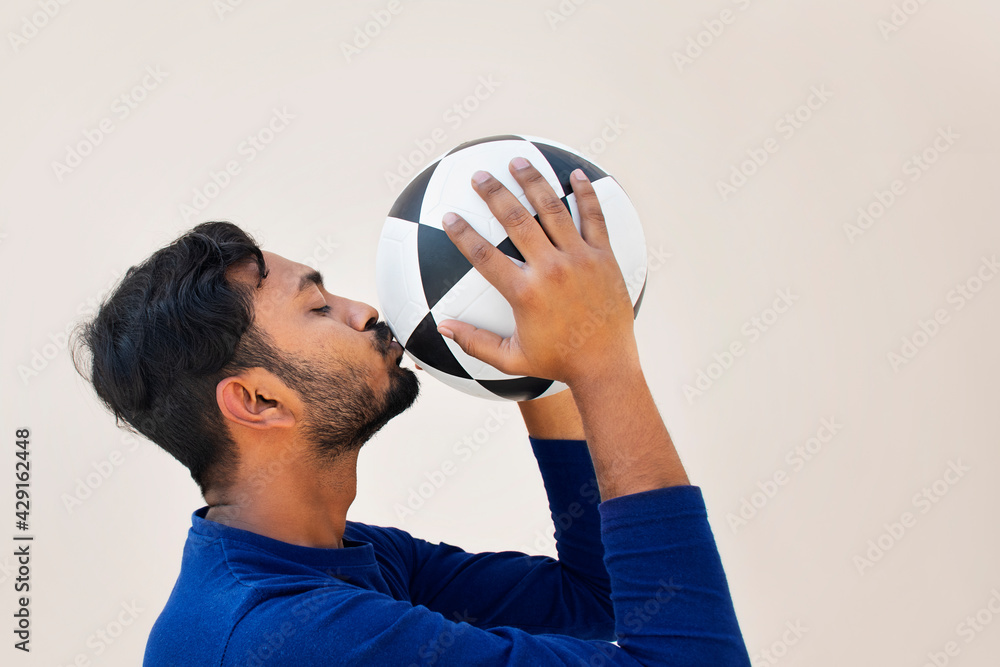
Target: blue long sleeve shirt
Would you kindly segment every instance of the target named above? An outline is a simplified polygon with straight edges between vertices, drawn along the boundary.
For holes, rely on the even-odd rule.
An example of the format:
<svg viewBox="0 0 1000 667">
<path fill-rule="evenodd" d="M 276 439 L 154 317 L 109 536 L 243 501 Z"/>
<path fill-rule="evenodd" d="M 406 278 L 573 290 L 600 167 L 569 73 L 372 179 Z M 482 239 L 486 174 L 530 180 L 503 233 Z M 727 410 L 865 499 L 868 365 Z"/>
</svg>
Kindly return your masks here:
<svg viewBox="0 0 1000 667">
<path fill-rule="evenodd" d="M 557 559 L 514 552 L 468 553 L 447 543 L 431 544 L 399 529 L 347 522 L 341 549 L 313 548 L 290 544 L 205 519 L 207 506 L 193 512 L 177 581 L 148 638 L 144 661 L 146 667 L 362 665 L 393 666 L 608 665 L 746 666 L 750 663 L 699 486 L 676 486 L 601 501 L 586 442 L 577 440 L 542 440 L 529 437 L 545 486 L 556 533 Z"/>
</svg>

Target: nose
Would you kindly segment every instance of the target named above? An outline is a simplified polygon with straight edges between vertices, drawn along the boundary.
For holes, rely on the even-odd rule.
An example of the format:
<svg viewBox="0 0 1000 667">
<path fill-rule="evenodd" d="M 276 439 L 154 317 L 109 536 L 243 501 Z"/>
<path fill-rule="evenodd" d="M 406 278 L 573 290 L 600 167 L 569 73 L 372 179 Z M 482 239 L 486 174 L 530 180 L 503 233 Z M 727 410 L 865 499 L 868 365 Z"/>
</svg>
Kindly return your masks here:
<svg viewBox="0 0 1000 667">
<path fill-rule="evenodd" d="M 351 326 L 362 331 L 371 329 L 378 321 L 379 312 L 373 307 L 367 304 L 360 302 L 352 302 L 351 309 L 350 322 Z"/>
</svg>

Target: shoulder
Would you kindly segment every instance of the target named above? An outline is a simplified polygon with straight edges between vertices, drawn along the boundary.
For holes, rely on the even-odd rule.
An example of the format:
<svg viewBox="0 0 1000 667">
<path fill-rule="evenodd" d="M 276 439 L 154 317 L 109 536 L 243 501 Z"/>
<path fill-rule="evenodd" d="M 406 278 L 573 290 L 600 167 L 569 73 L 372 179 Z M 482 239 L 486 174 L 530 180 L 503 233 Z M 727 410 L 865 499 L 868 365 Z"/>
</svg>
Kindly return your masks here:
<svg viewBox="0 0 1000 667">
<path fill-rule="evenodd" d="M 393 551 L 404 557 L 412 557 L 419 546 L 427 542 L 415 537 L 408 532 L 400 528 L 374 525 L 359 522 L 347 521 L 343 538 L 357 542 L 365 542 L 373 545 L 377 553 L 383 553 L 387 550 Z"/>
</svg>

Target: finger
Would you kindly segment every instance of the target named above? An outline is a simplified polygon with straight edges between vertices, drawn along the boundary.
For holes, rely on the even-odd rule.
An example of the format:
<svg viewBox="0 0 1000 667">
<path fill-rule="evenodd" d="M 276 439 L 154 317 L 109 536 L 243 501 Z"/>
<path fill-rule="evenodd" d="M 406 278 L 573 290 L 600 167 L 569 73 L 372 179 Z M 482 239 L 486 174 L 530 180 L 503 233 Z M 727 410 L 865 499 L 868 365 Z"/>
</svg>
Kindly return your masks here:
<svg viewBox="0 0 1000 667">
<path fill-rule="evenodd" d="M 501 182 L 485 171 L 477 171 L 473 176 L 473 185 L 480 197 L 484 200 L 495 217 L 505 229 L 512 242 L 528 263 L 541 258 L 547 253 L 551 252 L 552 244 L 536 220 L 521 203 Z"/>
<path fill-rule="evenodd" d="M 581 236 L 575 226 L 571 215 L 566 205 L 556 194 L 544 176 L 524 157 L 513 158 L 509 166 L 511 173 L 523 189 L 528 200 L 538 213 L 541 224 L 549 239 L 557 248 L 566 249 L 581 241 Z"/>
<path fill-rule="evenodd" d="M 478 233 L 470 224 L 457 214 L 450 212 L 445 214 L 442 221 L 445 232 L 462 254 L 510 304 L 516 303 L 518 291 L 524 280 L 521 270 L 513 261 Z"/>
<path fill-rule="evenodd" d="M 611 246 L 605 219 L 597 196 L 592 184 L 581 169 L 576 169 L 571 175 L 571 182 L 580 213 L 581 221 L 580 231 L 583 239 L 590 245 L 596 248 L 611 250 Z"/>
<path fill-rule="evenodd" d="M 523 374 L 517 367 L 516 359 L 510 348 L 510 339 L 506 339 L 491 331 L 479 328 L 462 321 L 449 319 L 441 321 L 438 325 L 438 331 L 444 335 L 443 328 L 451 332 L 451 337 L 466 354 L 482 361 L 502 372 L 512 375 L 519 375 Z"/>
</svg>

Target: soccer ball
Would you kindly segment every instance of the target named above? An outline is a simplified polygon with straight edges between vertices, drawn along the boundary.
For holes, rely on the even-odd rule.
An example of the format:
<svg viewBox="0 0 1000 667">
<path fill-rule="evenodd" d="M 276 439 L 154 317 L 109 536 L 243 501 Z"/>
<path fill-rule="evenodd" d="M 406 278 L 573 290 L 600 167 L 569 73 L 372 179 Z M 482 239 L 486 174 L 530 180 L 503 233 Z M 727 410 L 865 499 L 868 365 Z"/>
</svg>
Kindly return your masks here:
<svg viewBox="0 0 1000 667">
<path fill-rule="evenodd" d="M 637 316 L 646 283 L 646 243 L 638 215 L 627 194 L 613 177 L 571 148 L 553 141 L 529 136 L 500 135 L 467 142 L 432 161 L 428 167 L 411 179 L 393 204 L 382 230 L 375 261 L 377 295 L 387 324 L 407 355 L 431 376 L 467 394 L 491 400 L 523 401 L 552 395 L 567 388 L 566 384 L 546 378 L 511 376 L 463 352 L 458 344 L 437 332 L 438 323 L 453 318 L 507 337 L 513 335 L 515 322 L 510 304 L 465 258 L 443 230 L 442 217 L 450 210 L 462 216 L 475 230 L 520 267 L 525 260 L 471 184 L 471 175 L 478 170 L 487 170 L 510 190 L 537 220 L 538 216 L 507 167 L 514 157 L 526 157 L 545 178 L 567 207 L 579 232 L 580 216 L 569 178 L 572 171 L 580 167 L 591 180 L 605 216 L 611 246 L 626 283 Z"/>
</svg>

